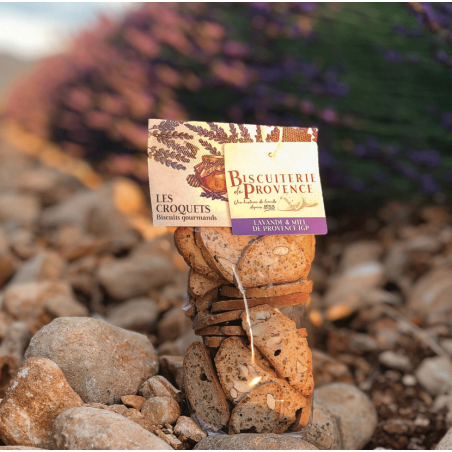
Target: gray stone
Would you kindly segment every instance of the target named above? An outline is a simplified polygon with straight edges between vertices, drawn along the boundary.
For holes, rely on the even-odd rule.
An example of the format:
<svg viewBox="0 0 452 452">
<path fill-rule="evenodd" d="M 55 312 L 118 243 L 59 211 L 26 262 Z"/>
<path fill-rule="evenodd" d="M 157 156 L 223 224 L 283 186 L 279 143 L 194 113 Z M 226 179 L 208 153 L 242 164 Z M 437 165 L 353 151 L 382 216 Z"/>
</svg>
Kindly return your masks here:
<svg viewBox="0 0 452 452">
<path fill-rule="evenodd" d="M 141 412 L 151 423 L 153 425 L 174 424 L 179 417 L 181 413 L 179 405 L 173 397 L 154 397 L 147 400 L 142 407 Z"/>
<path fill-rule="evenodd" d="M 155 328 L 159 314 L 158 303 L 148 298 L 138 298 L 129 300 L 109 309 L 106 316 L 106 320 L 113 325 L 130 330 L 144 332 L 152 332 Z"/>
<path fill-rule="evenodd" d="M 449 429 L 445 435 L 438 444 L 435 449 L 436 450 L 452 450 L 452 428 L 450 429 Z"/>
<path fill-rule="evenodd" d="M 57 280 L 61 275 L 65 266 L 65 262 L 56 252 L 50 251 L 42 251 L 26 261 L 15 274 L 10 284 L 22 283 L 35 281 L 48 280 Z"/>
<path fill-rule="evenodd" d="M 139 254 L 107 262 L 103 264 L 99 267 L 98 276 L 99 281 L 111 297 L 118 300 L 125 300 L 148 295 L 151 290 L 157 288 L 161 287 L 173 280 L 174 270 L 172 264 L 167 258 L 157 255 L 147 255 Z"/>
<path fill-rule="evenodd" d="M 452 270 L 440 268 L 431 271 L 420 278 L 414 285 L 408 298 L 408 307 L 413 310 L 425 316 L 426 320 L 430 323 L 443 323 L 452 317 L 452 305 L 451 301 L 452 283 Z"/>
<path fill-rule="evenodd" d="M 253 434 L 244 433 L 235 435 L 215 435 L 209 436 L 203 439 L 195 446 L 194 450 L 318 450 L 315 446 L 300 438 L 286 435 L 268 434 Z"/>
<path fill-rule="evenodd" d="M 4 293 L 2 310 L 9 314 L 17 320 L 20 320 L 27 324 L 33 335 L 36 332 L 43 326 L 47 324 L 54 318 L 63 315 L 88 315 L 88 311 L 86 307 L 79 303 L 75 298 L 71 288 L 68 283 L 61 281 L 40 281 L 36 282 L 28 282 L 15 284 L 9 287 Z"/>
<path fill-rule="evenodd" d="M 343 383 L 334 383 L 314 390 L 314 400 L 319 404 L 324 406 L 334 415 L 339 419 L 339 425 L 342 433 L 344 449 L 362 449 L 370 440 L 377 426 L 377 414 L 375 408 L 367 395 L 351 384 Z"/>
<path fill-rule="evenodd" d="M 54 423 L 52 433 L 55 449 L 64 450 L 173 450 L 164 441 L 132 421 L 121 415 L 105 410 L 83 407 L 68 410 L 59 415 Z"/>
<path fill-rule="evenodd" d="M 415 375 L 421 385 L 432 395 L 437 395 L 445 393 L 452 388 L 452 363 L 449 357 L 438 357 L 425 358 L 416 370 Z"/>
<path fill-rule="evenodd" d="M 9 221 L 21 224 L 32 224 L 37 220 L 40 212 L 40 203 L 38 197 L 30 194 L 8 193 L 4 193 L 0 195 L 0 223 Z"/>
<path fill-rule="evenodd" d="M 12 381 L 0 405 L 0 437 L 5 444 L 39 447 L 47 449 L 52 447 L 51 431 L 53 422 L 59 414 L 70 408 L 83 406 L 83 402 L 69 385 L 63 373 L 55 363 L 47 359 L 39 358 L 31 358 L 24 362 L 17 375 Z"/>
<path fill-rule="evenodd" d="M 174 432 L 178 437 L 183 436 L 197 443 L 207 436 L 206 432 L 196 423 L 189 417 L 184 416 L 180 416 L 178 419 L 174 428 Z"/>
<path fill-rule="evenodd" d="M 39 356 L 50 359 L 57 363 L 64 372 L 69 383 L 80 396 L 85 403 L 99 403 L 110 404 L 119 403 L 121 396 L 136 393 L 143 382 L 158 373 L 158 358 L 152 345 L 146 337 L 138 333 L 127 331 L 96 319 L 73 317 L 56 319 L 39 331 L 32 339 L 25 355 L 26 357 Z"/>
<path fill-rule="evenodd" d="M 342 434 L 338 424 L 337 418 L 324 406 L 314 401 L 312 418 L 311 422 L 306 431 L 301 432 L 303 439 L 323 450 L 339 450 L 343 449 L 343 443 Z"/>
<path fill-rule="evenodd" d="M 6 332 L 5 336 L 0 346 L 0 356 L 5 356 L 7 355 L 16 357 L 20 362 L 23 361 L 24 353 L 28 345 L 31 338 L 30 330 L 27 325 L 23 322 L 18 321 L 12 323 L 8 328 Z"/>
<path fill-rule="evenodd" d="M 410 358 L 408 356 L 397 353 L 391 350 L 386 350 L 379 355 L 379 362 L 389 368 L 398 370 L 403 371 L 409 371 L 412 367 Z"/>
</svg>

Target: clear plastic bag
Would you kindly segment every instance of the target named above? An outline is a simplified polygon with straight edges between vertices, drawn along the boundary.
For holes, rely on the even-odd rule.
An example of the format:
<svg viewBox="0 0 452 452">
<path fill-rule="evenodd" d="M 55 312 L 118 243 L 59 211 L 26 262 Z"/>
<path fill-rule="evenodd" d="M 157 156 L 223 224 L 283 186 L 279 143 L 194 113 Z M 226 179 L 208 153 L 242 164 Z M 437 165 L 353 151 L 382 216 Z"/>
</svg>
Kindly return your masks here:
<svg viewBox="0 0 452 452">
<path fill-rule="evenodd" d="M 198 400 L 190 400 L 190 391 L 187 391 L 191 408 L 203 429 L 209 434 L 221 434 L 245 432 L 260 432 L 260 422 L 242 422 L 235 413 L 255 404 L 255 417 L 273 414 L 274 432 L 271 424 L 265 426 L 263 431 L 298 436 L 308 428 L 312 414 L 312 395 L 314 387 L 312 376 L 312 356 L 308 344 L 309 321 L 308 312 L 312 284 L 308 279 L 309 269 L 315 253 L 315 237 L 308 236 L 234 236 L 229 228 L 178 228 L 175 234 L 176 246 L 191 268 L 188 287 L 188 293 L 183 309 L 194 322 L 193 326 L 196 334 L 200 335 L 209 354 L 221 387 L 228 402 L 231 414 L 229 425 L 213 426 L 206 411 Z M 267 399 L 263 398 L 261 404 L 259 397 L 268 390 Z M 185 385 L 203 384 L 186 380 Z M 224 367 L 220 364 L 227 361 L 229 365 Z"/>
</svg>

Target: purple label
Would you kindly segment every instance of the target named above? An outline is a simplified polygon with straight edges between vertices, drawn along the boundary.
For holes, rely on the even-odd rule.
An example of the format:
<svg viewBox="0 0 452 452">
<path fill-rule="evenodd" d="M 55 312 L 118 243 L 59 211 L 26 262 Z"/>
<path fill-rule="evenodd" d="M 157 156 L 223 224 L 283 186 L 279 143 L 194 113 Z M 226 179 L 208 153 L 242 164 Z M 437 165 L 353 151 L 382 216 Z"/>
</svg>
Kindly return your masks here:
<svg viewBox="0 0 452 452">
<path fill-rule="evenodd" d="M 277 218 L 255 219 L 232 219 L 232 230 L 235 235 L 288 235 L 292 234 L 305 235 L 322 235 L 327 234 L 327 225 L 325 217 L 315 217 L 313 218 Z"/>
</svg>

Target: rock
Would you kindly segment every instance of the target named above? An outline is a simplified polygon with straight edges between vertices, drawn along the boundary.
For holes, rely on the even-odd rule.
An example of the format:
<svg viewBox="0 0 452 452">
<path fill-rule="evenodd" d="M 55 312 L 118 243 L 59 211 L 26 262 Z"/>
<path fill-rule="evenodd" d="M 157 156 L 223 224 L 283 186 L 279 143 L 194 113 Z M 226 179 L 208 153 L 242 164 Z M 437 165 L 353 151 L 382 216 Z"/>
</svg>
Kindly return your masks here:
<svg viewBox="0 0 452 452">
<path fill-rule="evenodd" d="M 156 325 L 159 314 L 158 303 L 148 298 L 136 298 L 124 302 L 119 305 L 109 309 L 106 316 L 106 320 L 110 323 L 114 325 L 125 329 L 142 332 L 151 332 L 155 330 Z"/>
<path fill-rule="evenodd" d="M 41 251 L 33 257 L 25 262 L 15 274 L 11 282 L 13 284 L 46 280 L 55 280 L 59 279 L 66 265 L 64 260 L 54 251 Z"/>
<path fill-rule="evenodd" d="M 99 281 L 110 297 L 119 300 L 125 300 L 148 295 L 151 290 L 161 287 L 173 280 L 174 269 L 171 263 L 168 259 L 158 255 L 146 255 L 141 253 L 128 257 L 114 260 L 100 265 L 98 272 L 98 277 Z"/>
<path fill-rule="evenodd" d="M 437 395 L 445 393 L 452 388 L 452 364 L 450 358 L 446 357 L 434 357 L 430 358 L 425 358 L 416 370 L 415 375 L 420 384 L 432 395 Z"/>
<path fill-rule="evenodd" d="M 32 446 L 48 449 L 52 448 L 53 444 L 51 436 L 52 425 L 58 415 L 64 411 L 74 407 L 83 406 L 83 402 L 69 385 L 61 369 L 52 361 L 42 358 L 30 358 L 24 362 L 17 375 L 12 382 L 5 396 L 0 405 L 0 437 L 5 444 Z"/>
<path fill-rule="evenodd" d="M 436 450 L 452 450 L 452 428 L 450 429 L 449 429 L 445 435 L 438 444 L 435 449 Z"/>
<path fill-rule="evenodd" d="M 43 328 L 33 337 L 25 354 L 26 358 L 34 356 L 41 356 L 52 360 L 58 364 L 65 374 L 70 384 L 86 404 L 94 402 L 108 404 L 118 403 L 123 395 L 136 393 L 143 382 L 158 372 L 158 358 L 152 345 L 146 337 L 138 333 L 131 332 L 92 318 L 77 318 L 58 318 Z"/>
<path fill-rule="evenodd" d="M 325 353 L 317 349 L 312 349 L 313 368 L 314 380 L 317 387 L 323 386 L 323 385 L 335 382 L 342 382 L 351 383 L 353 379 L 350 371 L 346 365 L 336 360 Z"/>
<path fill-rule="evenodd" d="M 10 382 L 17 374 L 21 361 L 17 358 L 13 356 L 0 356 L 0 397 L 3 398 L 9 386 Z"/>
<path fill-rule="evenodd" d="M 54 441 L 54 448 L 61 450 L 172 450 L 167 444 L 156 436 L 125 417 L 105 410 L 83 407 L 70 409 L 59 415 L 53 425 L 52 434 Z"/>
<path fill-rule="evenodd" d="M 54 317 L 64 315 L 88 315 L 88 310 L 75 299 L 71 288 L 67 283 L 60 281 L 41 281 L 16 284 L 10 287 L 5 291 L 2 309 L 16 319 L 26 323 L 32 334 L 51 321 Z"/>
<path fill-rule="evenodd" d="M 38 197 L 30 194 L 6 193 L 0 194 L 0 223 L 5 222 L 13 222 L 19 224 L 30 224 L 35 223 L 38 218 L 40 211 L 40 205 Z"/>
<path fill-rule="evenodd" d="M 173 424 L 180 417 L 180 408 L 178 403 L 171 397 L 154 397 L 146 401 L 143 406 L 141 412 L 153 425 Z"/>
<path fill-rule="evenodd" d="M 175 384 L 178 389 L 184 392 L 184 379 L 183 360 L 183 356 L 169 356 L 165 355 L 159 357 L 160 374 L 171 382 Z"/>
<path fill-rule="evenodd" d="M 378 343 L 375 339 L 370 336 L 366 334 L 360 333 L 356 333 L 350 338 L 348 344 L 348 348 L 351 352 L 362 353 L 370 352 L 378 350 Z"/>
<path fill-rule="evenodd" d="M 126 406 L 117 404 L 109 405 L 107 405 L 99 403 L 92 403 L 84 405 L 87 407 L 106 410 L 122 415 L 124 415 L 127 411 L 128 410 Z"/>
<path fill-rule="evenodd" d="M 109 220 L 100 222 L 96 225 L 99 235 L 106 235 L 111 232 L 118 233 L 128 229 L 127 222 L 122 214 L 138 214 L 145 204 L 143 195 L 138 187 L 139 195 L 135 183 L 131 180 L 119 178 L 106 183 L 94 190 L 79 190 L 72 196 L 51 207 L 44 209 L 41 219 L 42 225 L 47 228 L 58 228 L 65 225 L 73 225 L 89 232 L 94 220 L 102 218 Z M 125 197 L 129 197 L 128 202 L 124 202 Z"/>
<path fill-rule="evenodd" d="M 378 242 L 374 241 L 355 241 L 345 247 L 341 258 L 340 267 L 344 270 L 370 262 L 377 261 L 381 255 L 383 251 L 382 245 Z"/>
<path fill-rule="evenodd" d="M 303 438 L 320 449 L 325 450 L 343 450 L 343 443 L 342 434 L 338 424 L 338 420 L 326 407 L 314 402 L 313 409 L 312 420 L 310 425 L 307 430 L 302 432 Z"/>
<path fill-rule="evenodd" d="M 370 440 L 377 426 L 377 413 L 371 401 L 364 393 L 354 386 L 346 383 L 334 383 L 329 385 L 316 389 L 314 393 L 314 400 L 319 404 L 324 406 L 334 415 L 339 419 L 339 425 L 342 433 L 344 449 L 362 449 Z"/>
<path fill-rule="evenodd" d="M 142 427 L 146 430 L 152 432 L 150 433 L 155 433 L 155 428 L 149 420 L 145 417 L 144 417 L 142 413 L 136 409 L 132 408 L 130 408 L 126 410 L 126 412 L 122 415 L 125 417 L 136 423 Z"/>
<path fill-rule="evenodd" d="M 31 336 L 30 331 L 27 325 L 23 322 L 18 321 L 14 322 L 10 325 L 0 346 L 0 356 L 4 356 L 8 355 L 16 357 L 21 363 L 23 361 L 24 353 L 29 343 Z"/>
<path fill-rule="evenodd" d="M 15 270 L 15 266 L 13 256 L 9 248 L 8 240 L 6 236 L 0 228 L 0 287 L 13 275 Z"/>
<path fill-rule="evenodd" d="M 408 298 L 408 307 L 414 311 L 421 314 L 430 323 L 443 323 L 452 317 L 452 305 L 450 302 L 450 295 L 452 291 L 452 270 L 439 268 L 431 271 L 423 276 L 414 284 L 412 289 Z"/>
<path fill-rule="evenodd" d="M 411 361 L 409 357 L 400 353 L 397 353 L 391 350 L 386 350 L 380 354 L 378 358 L 380 363 L 384 365 L 389 368 L 398 370 L 403 371 L 409 371 L 412 366 Z"/>
<path fill-rule="evenodd" d="M 184 416 L 180 416 L 176 423 L 175 428 L 174 426 L 174 431 L 177 436 L 183 436 L 192 441 L 197 443 L 207 436 L 206 432 L 205 432 L 189 417 Z"/>
<path fill-rule="evenodd" d="M 140 387 L 139 392 L 145 399 L 156 397 L 170 397 L 179 402 L 181 401 L 181 391 L 177 389 L 164 377 L 160 375 L 157 375 L 145 381 Z"/>
<path fill-rule="evenodd" d="M 169 341 L 175 340 L 184 334 L 191 330 L 192 325 L 192 321 L 185 316 L 185 312 L 179 307 L 175 307 L 167 312 L 166 312 L 158 324 L 158 337 L 160 342 Z"/>
<path fill-rule="evenodd" d="M 136 410 L 140 411 L 146 400 L 145 398 L 140 396 L 134 395 L 125 395 L 127 396 L 122 396 L 121 399 L 122 403 L 127 407 L 131 408 L 135 408 Z"/>
<path fill-rule="evenodd" d="M 193 450 L 318 450 L 315 446 L 300 438 L 285 435 L 269 434 L 255 434 L 243 433 L 235 435 L 214 435 L 206 437 L 195 446 Z"/>
<path fill-rule="evenodd" d="M 27 446 L 0 446 L 0 450 L 46 450 L 44 449 Z"/>
</svg>

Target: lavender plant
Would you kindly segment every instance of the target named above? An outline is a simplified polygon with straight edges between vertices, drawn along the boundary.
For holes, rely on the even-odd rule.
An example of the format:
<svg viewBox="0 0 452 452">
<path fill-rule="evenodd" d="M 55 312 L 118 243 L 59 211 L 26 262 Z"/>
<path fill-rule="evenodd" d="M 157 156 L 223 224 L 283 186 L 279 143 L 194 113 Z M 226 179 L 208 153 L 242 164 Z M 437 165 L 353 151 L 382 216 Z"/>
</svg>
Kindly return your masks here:
<svg viewBox="0 0 452 452">
<path fill-rule="evenodd" d="M 412 3 L 323 4 L 293 3 L 145 4 L 116 24 L 105 20 L 97 27 L 79 36 L 70 52 L 48 59 L 29 77 L 19 84 L 10 99 L 6 113 L 34 133 L 58 143 L 70 154 L 87 158 L 102 172 L 128 174 L 146 183 L 147 119 L 162 118 L 162 122 L 151 131 L 160 143 L 147 151 L 151 158 L 180 170 L 196 155 L 196 149 L 184 143 L 196 136 L 200 145 L 214 155 L 220 155 L 222 144 L 230 142 L 275 141 L 275 131 L 264 135 L 258 126 L 254 133 L 237 127 L 228 130 L 212 125 L 205 129 L 187 126 L 185 132 L 174 132 L 179 121 L 195 120 L 319 128 L 319 158 L 327 200 L 343 199 L 353 193 L 354 206 L 371 205 L 388 198 L 410 198 L 415 192 L 429 195 L 450 194 L 452 129 L 452 111 L 449 86 L 451 62 L 450 35 L 452 9 L 449 3 Z"/>
</svg>

